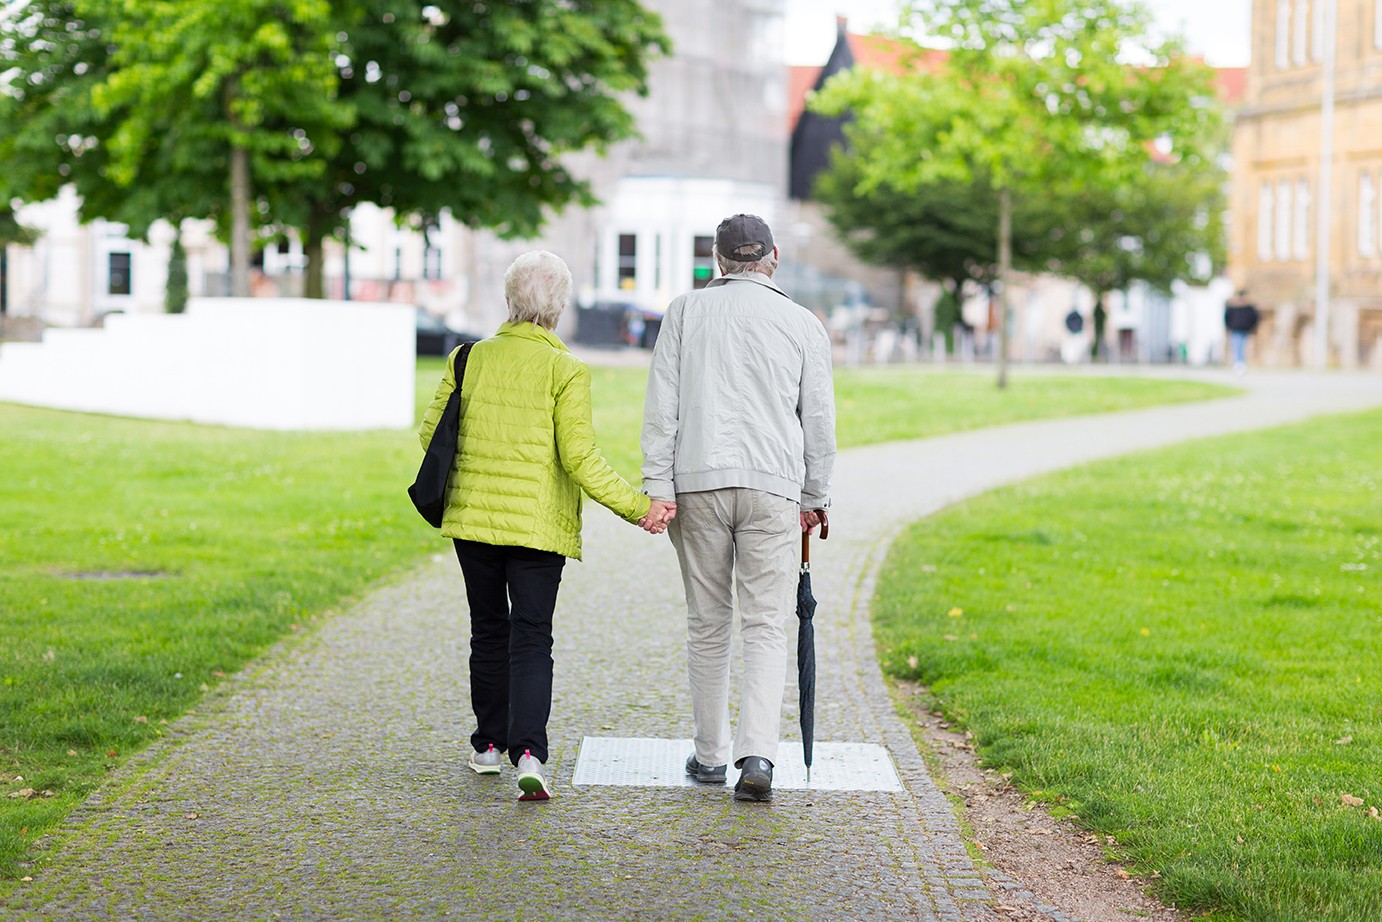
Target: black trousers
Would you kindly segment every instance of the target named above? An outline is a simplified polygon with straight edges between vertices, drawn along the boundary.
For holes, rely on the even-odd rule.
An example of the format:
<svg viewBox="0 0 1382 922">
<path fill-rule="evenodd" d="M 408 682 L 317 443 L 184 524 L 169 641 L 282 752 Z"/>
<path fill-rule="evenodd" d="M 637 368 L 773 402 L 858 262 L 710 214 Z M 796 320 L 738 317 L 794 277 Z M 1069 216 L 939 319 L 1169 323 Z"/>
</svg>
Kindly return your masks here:
<svg viewBox="0 0 1382 922">
<path fill-rule="evenodd" d="M 553 674 L 551 625 L 565 556 L 523 547 L 502 546 L 452 539 L 464 578 L 471 615 L 470 692 L 478 727 L 470 738 L 475 751 L 485 751 L 490 744 L 507 753 L 515 765 L 525 749 L 544 764 L 548 757 L 547 723 L 550 715 Z"/>
</svg>

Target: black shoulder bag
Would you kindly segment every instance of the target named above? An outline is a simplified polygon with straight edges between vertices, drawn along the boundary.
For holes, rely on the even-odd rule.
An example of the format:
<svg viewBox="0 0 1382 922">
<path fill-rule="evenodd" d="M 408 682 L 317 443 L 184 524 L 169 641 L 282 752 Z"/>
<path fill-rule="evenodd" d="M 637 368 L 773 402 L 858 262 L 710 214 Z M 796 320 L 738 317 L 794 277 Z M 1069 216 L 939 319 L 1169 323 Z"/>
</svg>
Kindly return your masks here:
<svg viewBox="0 0 1382 922">
<path fill-rule="evenodd" d="M 441 528 L 446 504 L 447 483 L 458 449 L 462 386 L 466 363 L 472 343 L 465 343 L 460 349 L 455 360 L 454 372 L 455 386 L 439 419 L 414 482 L 408 489 L 409 496 L 422 517 L 435 528 Z"/>
</svg>

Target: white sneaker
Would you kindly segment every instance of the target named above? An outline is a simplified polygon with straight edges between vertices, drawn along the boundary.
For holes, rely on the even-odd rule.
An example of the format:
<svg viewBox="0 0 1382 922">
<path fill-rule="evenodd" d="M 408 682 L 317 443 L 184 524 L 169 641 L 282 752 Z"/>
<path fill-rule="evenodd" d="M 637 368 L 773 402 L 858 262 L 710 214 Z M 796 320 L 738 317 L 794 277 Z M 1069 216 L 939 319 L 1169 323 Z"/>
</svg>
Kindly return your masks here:
<svg viewBox="0 0 1382 922">
<path fill-rule="evenodd" d="M 499 774 L 501 770 L 502 758 L 501 753 L 491 744 L 486 752 L 472 752 L 467 766 L 478 774 Z"/>
<path fill-rule="evenodd" d="M 530 750 L 525 750 L 523 756 L 517 762 L 518 778 L 518 785 L 522 791 L 519 800 L 524 801 L 540 801 L 550 799 L 551 793 L 547 780 L 543 773 L 543 764 L 531 755 Z"/>
</svg>

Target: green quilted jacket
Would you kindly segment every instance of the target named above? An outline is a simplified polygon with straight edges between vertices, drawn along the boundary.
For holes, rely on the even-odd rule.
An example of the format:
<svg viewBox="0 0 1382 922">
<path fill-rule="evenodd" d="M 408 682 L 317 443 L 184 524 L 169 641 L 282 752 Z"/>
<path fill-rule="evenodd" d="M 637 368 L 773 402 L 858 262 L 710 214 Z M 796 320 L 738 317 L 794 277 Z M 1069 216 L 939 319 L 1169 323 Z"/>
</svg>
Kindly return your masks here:
<svg viewBox="0 0 1382 922">
<path fill-rule="evenodd" d="M 446 509 L 441 531 L 444 536 L 496 545 L 529 547 L 580 559 L 582 491 L 633 524 L 648 513 L 651 501 L 611 469 L 597 448 L 591 417 L 591 372 L 552 332 L 532 323 L 504 323 L 496 335 L 473 345 L 463 379 L 460 449 L 448 486 Z M 432 402 L 424 413 L 419 434 L 425 450 L 455 384 L 453 351 Z"/>
</svg>

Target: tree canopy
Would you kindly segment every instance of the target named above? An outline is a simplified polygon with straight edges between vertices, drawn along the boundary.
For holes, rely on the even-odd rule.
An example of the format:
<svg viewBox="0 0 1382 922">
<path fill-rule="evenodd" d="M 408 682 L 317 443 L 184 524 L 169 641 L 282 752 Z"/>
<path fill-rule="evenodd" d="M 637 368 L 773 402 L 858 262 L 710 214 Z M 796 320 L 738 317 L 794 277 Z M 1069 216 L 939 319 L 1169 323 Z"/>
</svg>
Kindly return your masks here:
<svg viewBox="0 0 1382 922">
<path fill-rule="evenodd" d="M 445 211 L 464 224 L 518 237 L 536 233 L 548 209 L 593 202 L 589 184 L 567 171 L 562 154 L 605 146 L 634 132 L 620 96 L 647 92 L 647 59 L 670 48 L 658 18 L 633 0 L 539 0 L 440 6 L 409 0 L 257 0 L 231 5 L 176 0 L 26 0 L 3 7 L 0 49 L 0 160 L 8 166 L 1 191 L 32 202 L 49 198 L 70 181 L 83 199 L 82 215 L 121 221 L 141 236 L 156 219 L 213 218 L 227 226 L 234 152 L 244 151 L 253 191 L 253 222 L 301 230 L 319 281 L 321 240 L 342 230 L 350 207 L 367 202 L 394 209 L 400 221 L 428 227 Z"/>
</svg>

